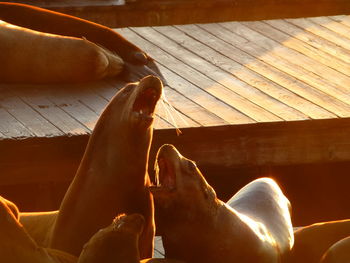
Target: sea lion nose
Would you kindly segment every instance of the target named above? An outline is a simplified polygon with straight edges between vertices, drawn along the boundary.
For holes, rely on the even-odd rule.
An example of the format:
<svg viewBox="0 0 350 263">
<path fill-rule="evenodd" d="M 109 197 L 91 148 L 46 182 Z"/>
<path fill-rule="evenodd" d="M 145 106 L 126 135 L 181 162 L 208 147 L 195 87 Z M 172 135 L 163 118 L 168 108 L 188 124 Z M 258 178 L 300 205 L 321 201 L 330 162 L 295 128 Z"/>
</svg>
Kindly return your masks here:
<svg viewBox="0 0 350 263">
<path fill-rule="evenodd" d="M 158 87 L 162 87 L 162 82 L 159 77 L 153 75 L 149 75 L 145 77 L 140 80 L 140 84 L 141 82 L 142 84 L 143 85 Z"/>
<path fill-rule="evenodd" d="M 170 158 L 175 157 L 180 158 L 181 156 L 181 155 L 178 151 L 173 145 L 169 144 L 163 144 L 165 145 L 161 146 L 158 152 L 158 159 L 161 158 Z"/>
</svg>

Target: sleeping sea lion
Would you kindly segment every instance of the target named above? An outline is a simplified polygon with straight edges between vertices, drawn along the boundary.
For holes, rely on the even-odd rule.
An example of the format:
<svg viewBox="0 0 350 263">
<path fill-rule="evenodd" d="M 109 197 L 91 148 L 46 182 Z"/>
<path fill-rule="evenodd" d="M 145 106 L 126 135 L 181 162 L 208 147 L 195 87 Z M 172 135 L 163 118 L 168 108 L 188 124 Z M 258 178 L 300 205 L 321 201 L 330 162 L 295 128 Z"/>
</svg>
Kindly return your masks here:
<svg viewBox="0 0 350 263">
<path fill-rule="evenodd" d="M 102 229 L 95 234 L 84 247 L 79 258 L 78 263 L 97 263 L 101 262 L 106 263 L 140 263 L 140 258 L 138 246 L 138 239 L 142 232 L 145 221 L 143 216 L 140 214 L 132 214 L 128 215 L 122 214 L 115 218 L 112 224 L 107 227 Z M 141 261 L 143 263 L 149 262 L 158 263 L 182 263 L 178 261 L 166 259 L 146 259 Z"/>
<path fill-rule="evenodd" d="M 0 198 L 0 256 L 1 262 L 12 263 L 77 263 L 77 258 L 64 252 L 52 249 L 43 248 L 37 245 L 18 221 L 14 212 L 11 206 L 4 198 Z"/>
<path fill-rule="evenodd" d="M 136 46 L 128 41 L 118 33 L 105 26 L 82 19 L 76 17 L 53 11 L 28 5 L 17 3 L 0 2 L 0 19 L 9 23 L 41 32 L 73 37 L 82 38 L 82 37 L 115 53 L 123 59 L 124 63 L 124 70 L 122 74 L 123 79 L 127 81 L 137 81 L 143 77 L 149 75 L 156 75 L 162 77 L 160 72 L 154 62 L 149 56 Z"/>
<path fill-rule="evenodd" d="M 144 77 L 139 83 L 129 84 L 117 93 L 103 112 L 96 125 L 90 138 L 78 170 L 61 204 L 49 246 L 78 256 L 83 246 L 99 228 L 105 227 L 116 214 L 123 213 L 141 213 L 145 218 L 145 226 L 140 238 L 140 252 L 141 258 L 151 258 L 153 253 L 154 222 L 153 215 L 153 200 L 148 188 L 150 181 L 147 171 L 149 153 L 153 132 L 153 116 L 156 104 L 162 94 L 162 84 L 159 78 L 152 76 Z"/>
<path fill-rule="evenodd" d="M 320 262 L 321 263 L 346 263 L 350 262 L 350 235 L 349 237 L 342 239 L 331 246 L 326 252 L 323 256 Z"/>
<path fill-rule="evenodd" d="M 292 263 L 298 262 L 313 263 L 319 263 L 323 255 L 333 244 L 342 239 L 350 236 L 350 219 L 347 220 L 331 221 L 328 222 L 318 223 L 300 228 L 294 232 L 295 242 L 294 246 L 289 257 L 285 262 Z"/>
<path fill-rule="evenodd" d="M 289 203 L 287 199 L 273 180 L 265 178 L 254 181 L 240 191 L 232 200 L 233 208 L 218 199 L 214 190 L 206 181 L 194 162 L 184 157 L 171 145 L 164 145 L 158 151 L 156 164 L 157 176 L 157 185 L 150 188 L 154 197 L 157 216 L 159 220 L 158 224 L 162 230 L 162 237 L 166 256 L 187 262 L 218 262 L 222 263 L 229 262 L 263 262 L 270 263 L 279 262 L 290 250 L 293 244 L 293 234 L 289 210 Z M 273 222 L 280 222 L 279 227 L 265 222 L 268 217 Z"/>
<path fill-rule="evenodd" d="M 44 33 L 14 25 L 0 20 L 0 60 L 2 64 L 0 72 L 0 81 L 6 83 L 30 83 L 34 84 L 47 83 L 76 83 L 100 80 L 106 77 L 114 77 L 120 74 L 123 69 L 123 60 L 115 54 L 85 39 L 80 38 L 63 36 L 49 33 Z"/>
</svg>

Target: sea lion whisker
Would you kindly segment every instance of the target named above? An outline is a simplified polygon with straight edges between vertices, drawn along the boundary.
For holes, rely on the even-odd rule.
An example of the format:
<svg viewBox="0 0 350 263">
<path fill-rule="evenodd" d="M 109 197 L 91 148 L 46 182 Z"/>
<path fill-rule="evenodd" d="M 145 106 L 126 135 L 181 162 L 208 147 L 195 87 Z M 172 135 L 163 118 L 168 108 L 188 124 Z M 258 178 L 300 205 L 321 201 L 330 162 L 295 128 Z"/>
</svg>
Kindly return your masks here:
<svg viewBox="0 0 350 263">
<path fill-rule="evenodd" d="M 184 124 L 188 125 L 188 123 L 182 116 L 176 108 L 174 108 L 165 96 L 165 94 L 163 90 L 162 97 L 161 96 L 162 100 L 164 98 L 166 105 L 169 106 L 170 109 L 175 112 Z"/>
<path fill-rule="evenodd" d="M 182 134 L 181 130 L 179 129 L 177 123 L 176 125 L 176 121 L 171 113 L 169 109 L 173 110 L 173 111 L 177 112 L 177 110 L 171 106 L 170 105 L 170 104 L 166 99 L 166 98 L 162 96 L 161 99 L 161 103 L 164 109 L 166 116 L 167 121 L 176 129 L 177 136 L 178 135 Z M 166 104 L 167 106 L 168 104 L 169 108 L 167 108 Z M 170 117 L 171 120 L 169 120 L 169 115 Z"/>
</svg>

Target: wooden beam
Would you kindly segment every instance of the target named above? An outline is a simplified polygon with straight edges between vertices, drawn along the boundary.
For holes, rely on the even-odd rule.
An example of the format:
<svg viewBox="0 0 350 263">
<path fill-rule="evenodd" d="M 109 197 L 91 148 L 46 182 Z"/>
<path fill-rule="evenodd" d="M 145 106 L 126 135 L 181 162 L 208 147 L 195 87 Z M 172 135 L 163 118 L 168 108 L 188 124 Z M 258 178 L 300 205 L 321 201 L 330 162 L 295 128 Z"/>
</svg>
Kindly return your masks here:
<svg viewBox="0 0 350 263">
<path fill-rule="evenodd" d="M 236 169 L 240 167 L 262 167 L 340 162 L 350 162 L 350 118 L 343 119 L 319 120 L 235 125 L 211 127 L 202 127 L 182 129 L 182 135 L 177 136 L 174 129 L 155 130 L 151 152 L 150 170 L 152 170 L 154 158 L 157 150 L 162 144 L 169 143 L 173 144 L 187 157 L 194 160 L 202 167 L 218 167 L 228 169 Z M 12 185 L 21 183 L 50 182 L 65 182 L 71 180 L 78 166 L 88 139 L 88 135 L 81 136 L 46 138 L 36 138 L 20 140 L 0 140 L 0 164 L 1 176 L 0 185 Z"/>
<path fill-rule="evenodd" d="M 18 2 L 31 4 L 80 17 L 106 25 L 110 27 L 122 27 L 133 26 L 182 24 L 191 23 L 204 23 L 230 21 L 234 20 L 239 21 L 301 17 L 346 14 L 350 14 L 350 2 L 346 0 L 242 0 L 172 0 L 128 1 L 104 0 L 98 1 L 94 0 L 56 1 L 43 1 L 26 0 Z"/>
</svg>

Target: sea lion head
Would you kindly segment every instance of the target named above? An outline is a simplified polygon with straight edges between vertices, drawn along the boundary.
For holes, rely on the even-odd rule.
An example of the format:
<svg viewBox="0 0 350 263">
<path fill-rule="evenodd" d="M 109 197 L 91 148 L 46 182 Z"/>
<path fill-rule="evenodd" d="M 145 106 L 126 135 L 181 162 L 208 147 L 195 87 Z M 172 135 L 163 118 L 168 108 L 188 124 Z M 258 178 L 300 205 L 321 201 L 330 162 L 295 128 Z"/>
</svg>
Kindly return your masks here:
<svg viewBox="0 0 350 263">
<path fill-rule="evenodd" d="M 89 241 L 84 247 L 79 258 L 79 263 L 108 262 L 139 262 L 138 240 L 141 233 L 142 233 L 145 221 L 144 217 L 140 214 L 131 214 L 129 215 L 121 214 L 114 219 L 111 225 L 98 231 L 95 235 L 93 235 Z"/>
<path fill-rule="evenodd" d="M 133 156 L 135 160 L 139 159 L 135 154 L 144 156 L 148 156 L 148 152 L 152 136 L 152 126 L 154 118 L 154 114 L 156 105 L 161 96 L 163 87 L 161 80 L 157 77 L 150 75 L 135 83 L 130 83 L 120 90 L 112 99 L 100 117 L 92 135 L 92 140 L 103 140 L 99 145 L 112 145 L 111 149 L 125 149 L 119 152 L 124 156 L 117 156 L 113 155 L 113 159 L 119 158 L 121 159 L 127 156 L 127 151 L 134 152 L 128 156 Z M 140 159 L 145 159 L 140 157 Z"/>
<path fill-rule="evenodd" d="M 210 206 L 217 200 L 215 191 L 206 181 L 204 177 L 198 168 L 195 162 L 182 156 L 174 146 L 166 144 L 159 149 L 156 160 L 156 185 L 150 187 L 150 189 L 158 206 L 164 209 L 174 209 L 175 213 L 179 213 L 182 209 L 184 211 L 189 211 L 194 207 L 200 207 L 205 215 L 214 211 Z M 196 211 L 200 211 L 197 208 Z"/>
<path fill-rule="evenodd" d="M 116 108 L 120 108 L 120 115 L 116 116 L 117 118 L 121 116 L 121 120 L 129 123 L 134 128 L 146 128 L 150 127 L 153 121 L 154 117 L 154 113 L 156 105 L 161 96 L 163 87 L 161 81 L 158 77 L 151 75 L 143 78 L 138 82 L 132 83 L 127 85 L 119 91 L 111 101 L 106 110 L 108 114 L 112 114 L 116 112 Z"/>
</svg>

